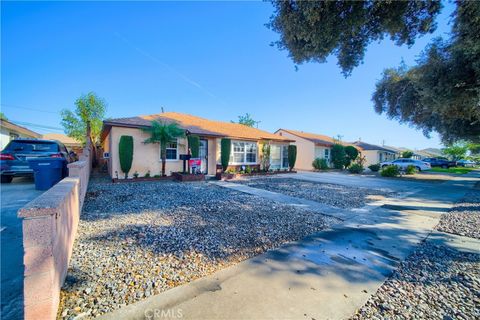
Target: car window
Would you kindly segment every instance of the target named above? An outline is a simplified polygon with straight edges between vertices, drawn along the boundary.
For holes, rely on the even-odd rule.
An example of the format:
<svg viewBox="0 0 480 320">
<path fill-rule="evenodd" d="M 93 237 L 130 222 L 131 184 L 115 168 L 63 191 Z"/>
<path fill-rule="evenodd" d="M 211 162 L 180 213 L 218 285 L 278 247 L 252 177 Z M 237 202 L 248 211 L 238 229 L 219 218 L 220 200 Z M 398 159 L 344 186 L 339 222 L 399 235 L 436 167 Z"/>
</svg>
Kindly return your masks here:
<svg viewBox="0 0 480 320">
<path fill-rule="evenodd" d="M 393 163 L 399 163 L 403 161 L 400 160 L 394 160 Z"/>
<path fill-rule="evenodd" d="M 58 152 L 58 148 L 57 144 L 51 142 L 35 141 L 11 141 L 4 150 L 15 152 Z"/>
</svg>

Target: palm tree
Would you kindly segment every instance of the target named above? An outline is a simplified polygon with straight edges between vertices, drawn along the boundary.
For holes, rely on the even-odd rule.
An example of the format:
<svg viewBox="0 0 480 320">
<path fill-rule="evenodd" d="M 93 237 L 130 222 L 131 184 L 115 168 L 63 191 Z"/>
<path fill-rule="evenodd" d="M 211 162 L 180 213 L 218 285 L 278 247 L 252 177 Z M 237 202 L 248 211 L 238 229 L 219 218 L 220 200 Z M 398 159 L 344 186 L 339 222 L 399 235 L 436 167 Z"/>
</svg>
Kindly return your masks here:
<svg viewBox="0 0 480 320">
<path fill-rule="evenodd" d="M 150 127 L 143 129 L 143 131 L 150 134 L 150 138 L 146 139 L 144 143 L 160 143 L 160 149 L 162 165 L 162 176 L 165 176 L 166 154 L 166 148 L 168 143 L 186 135 L 184 129 L 180 128 L 177 123 L 167 123 L 160 121 L 152 121 Z"/>
</svg>

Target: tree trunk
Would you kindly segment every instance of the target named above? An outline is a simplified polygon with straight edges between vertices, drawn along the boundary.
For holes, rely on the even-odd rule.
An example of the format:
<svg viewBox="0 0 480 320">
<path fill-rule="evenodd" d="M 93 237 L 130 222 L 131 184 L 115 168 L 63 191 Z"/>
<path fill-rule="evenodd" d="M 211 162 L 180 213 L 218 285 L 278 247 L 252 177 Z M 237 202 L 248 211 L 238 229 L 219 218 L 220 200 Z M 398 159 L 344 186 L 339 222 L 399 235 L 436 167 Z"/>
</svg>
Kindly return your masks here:
<svg viewBox="0 0 480 320">
<path fill-rule="evenodd" d="M 161 154 L 162 168 L 162 173 L 161 171 L 162 177 L 167 175 L 165 174 L 166 168 L 166 144 L 164 143 L 163 142 L 160 146 L 161 150 Z"/>
</svg>

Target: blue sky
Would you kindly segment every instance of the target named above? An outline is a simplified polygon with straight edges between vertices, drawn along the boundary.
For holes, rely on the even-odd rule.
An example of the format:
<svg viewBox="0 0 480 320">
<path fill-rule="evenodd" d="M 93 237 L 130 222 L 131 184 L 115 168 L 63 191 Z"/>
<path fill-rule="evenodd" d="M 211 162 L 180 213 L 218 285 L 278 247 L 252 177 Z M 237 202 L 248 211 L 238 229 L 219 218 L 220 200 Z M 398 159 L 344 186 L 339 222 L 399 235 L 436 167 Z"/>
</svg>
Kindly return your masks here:
<svg viewBox="0 0 480 320">
<path fill-rule="evenodd" d="M 98 3 L 52 2 L 48 3 L 2 2 L 1 37 L 1 109 L 9 119 L 24 123 L 31 123 L 54 128 L 60 128 L 59 109 L 74 107 L 73 102 L 80 94 L 94 91 L 108 102 L 107 116 L 112 118 L 159 113 L 162 107 L 167 111 L 183 112 L 218 120 L 237 120 L 237 116 L 247 112 L 260 122 L 260 128 L 271 131 L 281 128 L 289 128 L 335 136 L 339 134 L 347 141 L 361 139 L 367 142 L 416 148 L 437 147 L 441 144 L 436 133 L 429 140 L 421 132 L 375 113 L 370 99 L 376 82 L 384 68 L 398 66 L 402 59 L 410 65 L 433 36 L 421 37 L 412 48 L 397 47 L 389 40 L 373 44 L 369 47 L 363 64 L 354 70 L 351 77 L 344 79 L 332 56 L 326 64 L 304 64 L 296 71 L 286 52 L 269 45 L 279 37 L 265 26 L 273 11 L 271 4 L 263 2 L 109 2 Z M 438 29 L 434 36 L 448 33 L 452 4 L 447 4 L 438 20 Z M 46 128 L 30 127 L 39 132 L 47 132 Z"/>
</svg>

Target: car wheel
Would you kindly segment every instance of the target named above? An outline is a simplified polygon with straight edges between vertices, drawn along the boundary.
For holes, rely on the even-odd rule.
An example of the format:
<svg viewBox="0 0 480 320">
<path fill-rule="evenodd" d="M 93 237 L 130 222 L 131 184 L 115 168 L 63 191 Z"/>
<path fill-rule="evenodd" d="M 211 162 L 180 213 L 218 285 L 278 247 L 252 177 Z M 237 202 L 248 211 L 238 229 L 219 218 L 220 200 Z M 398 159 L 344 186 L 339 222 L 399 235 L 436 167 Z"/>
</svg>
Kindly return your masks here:
<svg viewBox="0 0 480 320">
<path fill-rule="evenodd" d="M 442 165 L 441 168 L 446 169 L 448 169 L 448 166 L 446 165 Z"/>
<path fill-rule="evenodd" d="M 415 167 L 418 172 L 421 172 L 422 171 L 420 167 L 417 166 Z"/>
<path fill-rule="evenodd" d="M 11 183 L 13 179 L 13 176 L 5 175 L 1 175 L 1 183 Z"/>
</svg>

